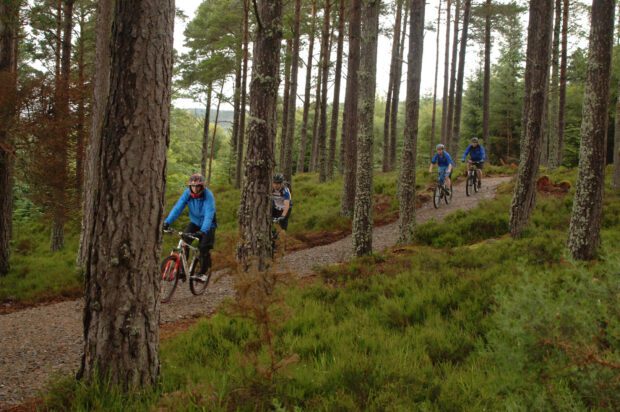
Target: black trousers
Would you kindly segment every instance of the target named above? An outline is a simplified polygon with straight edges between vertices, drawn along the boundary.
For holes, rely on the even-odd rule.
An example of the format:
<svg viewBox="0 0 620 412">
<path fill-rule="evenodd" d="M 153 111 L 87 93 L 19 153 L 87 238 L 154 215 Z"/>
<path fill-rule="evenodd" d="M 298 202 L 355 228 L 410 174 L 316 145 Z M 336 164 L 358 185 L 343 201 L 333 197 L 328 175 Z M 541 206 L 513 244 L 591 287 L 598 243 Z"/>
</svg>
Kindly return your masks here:
<svg viewBox="0 0 620 412">
<path fill-rule="evenodd" d="M 201 237 L 198 246 L 200 254 L 201 272 L 204 273 L 210 269 L 212 264 L 211 259 L 210 250 L 213 249 L 215 241 L 215 228 L 212 228 Z M 184 233 L 195 233 L 200 231 L 200 227 L 190 222 L 186 228 Z M 191 244 L 192 239 L 187 238 L 183 238 L 186 242 Z"/>
<path fill-rule="evenodd" d="M 292 211 L 292 207 L 289 207 L 288 213 L 287 213 L 286 217 L 279 222 L 279 224 L 283 230 L 287 231 L 290 216 L 291 216 Z M 272 207 L 272 218 L 277 218 L 281 216 L 282 216 L 283 211 L 278 209 L 274 207 Z"/>
</svg>

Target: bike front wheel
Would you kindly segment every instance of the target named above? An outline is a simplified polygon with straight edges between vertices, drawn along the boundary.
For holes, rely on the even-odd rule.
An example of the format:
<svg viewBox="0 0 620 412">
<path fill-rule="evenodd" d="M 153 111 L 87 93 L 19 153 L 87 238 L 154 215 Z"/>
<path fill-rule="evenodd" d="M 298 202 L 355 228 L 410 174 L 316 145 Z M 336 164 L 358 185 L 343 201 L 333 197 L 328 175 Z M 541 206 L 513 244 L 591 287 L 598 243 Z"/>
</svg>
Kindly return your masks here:
<svg viewBox="0 0 620 412">
<path fill-rule="evenodd" d="M 442 190 L 441 186 L 438 184 L 435 189 L 434 191 L 433 200 L 433 204 L 436 209 L 439 208 L 440 204 L 441 204 Z"/>
<path fill-rule="evenodd" d="M 171 299 L 176 289 L 179 279 L 178 274 L 179 264 L 180 264 L 178 255 L 172 255 L 167 257 L 162 261 L 160 273 L 161 273 L 160 284 L 160 301 L 163 303 L 168 303 Z"/>
<path fill-rule="evenodd" d="M 190 290 L 192 294 L 197 296 L 202 295 L 205 291 L 209 283 L 212 274 L 212 270 L 210 269 L 205 273 L 206 281 L 198 280 L 194 276 L 202 272 L 201 271 L 200 259 L 195 259 L 191 271 L 191 275 L 189 281 Z"/>
<path fill-rule="evenodd" d="M 449 204 L 451 202 L 453 194 L 452 186 L 451 184 L 448 191 L 447 187 L 444 192 L 444 200 L 446 204 Z"/>
<path fill-rule="evenodd" d="M 473 193 L 473 189 L 475 184 L 473 176 L 470 173 L 467 178 L 466 187 L 466 196 L 470 196 Z"/>
<path fill-rule="evenodd" d="M 481 184 L 481 180 L 479 176 L 476 175 L 473 187 L 474 185 L 474 190 L 476 193 L 479 192 Z"/>
</svg>

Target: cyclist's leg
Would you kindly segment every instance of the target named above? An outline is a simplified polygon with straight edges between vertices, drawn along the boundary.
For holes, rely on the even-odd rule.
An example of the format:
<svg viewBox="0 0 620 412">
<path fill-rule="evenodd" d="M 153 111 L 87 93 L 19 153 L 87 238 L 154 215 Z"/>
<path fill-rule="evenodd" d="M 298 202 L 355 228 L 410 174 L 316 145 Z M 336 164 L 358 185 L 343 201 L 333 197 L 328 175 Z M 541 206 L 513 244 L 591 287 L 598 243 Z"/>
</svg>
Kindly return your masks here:
<svg viewBox="0 0 620 412">
<path fill-rule="evenodd" d="M 440 166 L 439 168 L 438 166 L 438 179 L 440 184 L 442 185 L 445 183 L 447 167 Z"/>
<path fill-rule="evenodd" d="M 197 232 L 201 229 L 198 226 L 190 222 L 186 227 L 183 233 L 187 233 L 192 234 Z M 193 239 L 190 238 L 186 236 L 183 236 L 183 239 L 186 243 L 191 244 L 193 240 Z M 186 258 L 190 257 L 189 256 L 189 249 L 185 249 Z"/>
<path fill-rule="evenodd" d="M 483 174 L 482 169 L 483 171 L 484 162 L 479 162 L 477 166 L 478 182 L 478 187 L 482 186 L 481 185 L 481 181 Z"/>
<path fill-rule="evenodd" d="M 213 250 L 215 239 L 215 228 L 212 228 L 206 233 L 201 237 L 199 245 L 200 257 L 201 264 L 200 266 L 201 270 L 201 274 L 205 273 L 210 269 L 212 264 L 210 252 L 212 248 Z"/>
<path fill-rule="evenodd" d="M 292 207 L 289 207 L 288 213 L 284 219 L 280 220 L 279 224 L 281 228 L 285 231 L 287 230 L 290 216 L 291 216 L 292 211 Z M 280 215 L 282 215 L 282 212 L 280 212 Z"/>
</svg>

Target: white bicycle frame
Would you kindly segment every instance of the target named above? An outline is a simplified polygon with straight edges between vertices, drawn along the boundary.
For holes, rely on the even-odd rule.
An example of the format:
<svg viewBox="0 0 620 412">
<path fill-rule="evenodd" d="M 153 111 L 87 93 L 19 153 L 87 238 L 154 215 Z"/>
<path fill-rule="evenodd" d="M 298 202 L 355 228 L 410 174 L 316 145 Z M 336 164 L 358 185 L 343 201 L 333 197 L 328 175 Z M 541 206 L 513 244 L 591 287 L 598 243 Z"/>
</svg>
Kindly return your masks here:
<svg viewBox="0 0 620 412">
<path fill-rule="evenodd" d="M 180 238 L 177 248 L 172 252 L 173 254 L 176 250 L 180 256 L 182 265 L 186 275 L 189 276 L 193 267 L 190 267 L 185 252 L 186 246 L 190 252 L 188 255 L 194 255 L 198 252 L 198 248 L 191 245 L 184 240 L 183 236 L 191 236 L 191 235 L 181 232 L 176 233 Z M 192 236 L 193 241 L 199 238 Z M 192 262 L 196 261 L 192 258 Z"/>
</svg>

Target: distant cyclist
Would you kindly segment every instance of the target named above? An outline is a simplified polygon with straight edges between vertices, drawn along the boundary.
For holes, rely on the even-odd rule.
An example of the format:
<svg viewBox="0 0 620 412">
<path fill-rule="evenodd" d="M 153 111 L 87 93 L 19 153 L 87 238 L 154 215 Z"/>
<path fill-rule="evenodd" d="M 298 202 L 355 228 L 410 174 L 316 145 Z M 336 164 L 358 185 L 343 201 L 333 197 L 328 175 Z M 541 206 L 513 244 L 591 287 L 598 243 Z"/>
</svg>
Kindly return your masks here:
<svg viewBox="0 0 620 412">
<path fill-rule="evenodd" d="M 449 153 L 445 149 L 444 144 L 438 144 L 436 147 L 436 153 L 431 160 L 431 163 L 429 167 L 429 173 L 431 173 L 433 168 L 433 164 L 437 164 L 441 183 L 445 183 L 446 190 L 448 194 L 451 186 L 451 181 L 450 179 L 454 163 Z"/>
<path fill-rule="evenodd" d="M 292 209 L 292 199 L 290 190 L 286 183 L 283 175 L 279 173 L 274 175 L 272 186 L 272 217 L 276 219 L 282 229 L 287 231 L 288 223 Z"/>
<path fill-rule="evenodd" d="M 170 225 L 175 222 L 188 205 L 190 221 L 184 232 L 193 234 L 200 239 L 199 247 L 200 253 L 200 272 L 194 277 L 205 283 L 208 279 L 206 274 L 211 267 L 211 261 L 210 250 L 213 248 L 215 240 L 215 231 L 217 226 L 216 215 L 215 202 L 213 194 L 210 190 L 206 188 L 204 177 L 200 174 L 192 174 L 188 183 L 188 187 L 183 193 L 164 222 L 164 230 L 169 229 Z M 190 244 L 193 239 L 184 239 Z"/>
<path fill-rule="evenodd" d="M 481 181 L 483 165 L 486 160 L 486 154 L 485 150 L 483 146 L 479 144 L 479 140 L 476 136 L 471 139 L 471 144 L 466 148 L 462 158 L 463 163 L 469 154 L 470 159 L 470 163 L 468 166 L 469 170 L 472 165 L 476 165 L 477 169 L 478 178 L 477 183 L 479 189 L 481 186 Z"/>
</svg>

